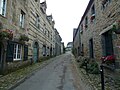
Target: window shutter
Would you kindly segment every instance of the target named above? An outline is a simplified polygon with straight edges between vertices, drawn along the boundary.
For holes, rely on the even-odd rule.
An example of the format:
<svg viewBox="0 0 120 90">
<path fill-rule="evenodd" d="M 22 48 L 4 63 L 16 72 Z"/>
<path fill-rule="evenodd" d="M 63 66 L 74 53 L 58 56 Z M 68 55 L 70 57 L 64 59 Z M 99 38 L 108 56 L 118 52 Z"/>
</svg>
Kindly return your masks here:
<svg viewBox="0 0 120 90">
<path fill-rule="evenodd" d="M 24 61 L 27 60 L 28 60 L 28 45 L 24 45 Z"/>
<path fill-rule="evenodd" d="M 8 41 L 7 50 L 6 61 L 8 62 L 12 62 L 13 61 L 14 49 L 14 42 L 10 41 Z"/>
</svg>

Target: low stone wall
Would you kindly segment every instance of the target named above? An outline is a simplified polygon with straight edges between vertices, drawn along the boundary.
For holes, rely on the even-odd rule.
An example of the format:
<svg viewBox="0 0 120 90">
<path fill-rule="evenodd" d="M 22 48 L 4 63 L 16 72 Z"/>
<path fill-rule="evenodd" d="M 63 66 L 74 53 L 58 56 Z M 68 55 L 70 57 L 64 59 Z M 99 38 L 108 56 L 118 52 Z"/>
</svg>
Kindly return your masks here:
<svg viewBox="0 0 120 90">
<path fill-rule="evenodd" d="M 28 61 L 20 61 L 8 62 L 6 67 L 6 71 L 4 73 L 6 74 L 17 70 L 30 65 L 32 64 L 30 60 L 26 60 Z"/>
</svg>

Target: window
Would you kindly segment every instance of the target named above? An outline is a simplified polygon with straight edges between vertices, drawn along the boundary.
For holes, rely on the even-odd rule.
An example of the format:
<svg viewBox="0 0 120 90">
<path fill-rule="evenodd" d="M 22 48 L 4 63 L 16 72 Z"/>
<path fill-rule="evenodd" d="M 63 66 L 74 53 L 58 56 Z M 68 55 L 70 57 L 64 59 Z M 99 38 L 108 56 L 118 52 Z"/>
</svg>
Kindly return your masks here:
<svg viewBox="0 0 120 90">
<path fill-rule="evenodd" d="M 105 9 L 111 1 L 112 0 L 103 0 L 102 3 L 102 9 Z"/>
<path fill-rule="evenodd" d="M 89 42 L 89 52 L 90 58 L 94 58 L 94 54 L 93 43 L 93 39 L 90 39 Z"/>
<path fill-rule="evenodd" d="M 85 45 L 81 44 L 81 56 L 84 56 L 84 46 Z"/>
<path fill-rule="evenodd" d="M 91 9 L 91 15 L 95 14 L 95 6 L 93 5 Z"/>
<path fill-rule="evenodd" d="M 21 60 L 22 58 L 22 46 L 18 44 L 15 44 L 14 47 L 14 60 Z"/>
<path fill-rule="evenodd" d="M 95 6 L 93 5 L 91 9 L 91 17 L 90 18 L 91 22 L 93 22 L 95 18 Z"/>
<path fill-rule="evenodd" d="M 25 14 L 21 9 L 20 20 L 20 27 L 23 28 L 24 28 L 25 18 Z"/>
<path fill-rule="evenodd" d="M 86 15 L 85 22 L 85 28 L 88 28 L 88 17 Z"/>
<path fill-rule="evenodd" d="M 48 39 L 50 36 L 50 32 L 48 30 Z"/>
<path fill-rule="evenodd" d="M 0 14 L 4 16 L 5 16 L 6 12 L 6 8 L 7 0 L 0 0 Z"/>
<path fill-rule="evenodd" d="M 83 24 L 81 24 L 80 31 L 82 34 L 83 30 Z"/>
<path fill-rule="evenodd" d="M 39 28 L 41 28 L 39 26 L 40 18 L 39 20 L 39 15 L 37 13 L 36 20 L 36 27 Z"/>
</svg>

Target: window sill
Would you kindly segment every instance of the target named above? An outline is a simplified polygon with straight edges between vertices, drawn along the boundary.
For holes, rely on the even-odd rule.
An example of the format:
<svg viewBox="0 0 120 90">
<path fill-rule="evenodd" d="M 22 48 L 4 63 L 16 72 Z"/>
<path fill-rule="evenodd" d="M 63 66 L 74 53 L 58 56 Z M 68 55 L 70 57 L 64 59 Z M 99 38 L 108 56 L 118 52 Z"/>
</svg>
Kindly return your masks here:
<svg viewBox="0 0 120 90">
<path fill-rule="evenodd" d="M 23 59 L 15 59 L 12 61 L 21 61 Z"/>
<path fill-rule="evenodd" d="M 7 17 L 0 14 L 0 16 L 6 19 L 7 19 Z"/>
</svg>

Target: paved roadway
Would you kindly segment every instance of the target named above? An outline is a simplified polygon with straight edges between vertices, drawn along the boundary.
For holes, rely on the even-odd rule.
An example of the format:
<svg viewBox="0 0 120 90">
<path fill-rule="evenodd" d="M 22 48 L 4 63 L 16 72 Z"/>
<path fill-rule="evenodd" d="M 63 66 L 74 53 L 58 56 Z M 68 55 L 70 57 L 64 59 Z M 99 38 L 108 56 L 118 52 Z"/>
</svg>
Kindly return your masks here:
<svg viewBox="0 0 120 90">
<path fill-rule="evenodd" d="M 39 70 L 33 75 L 18 86 L 13 90 L 86 90 L 88 89 L 82 89 L 82 87 L 84 86 L 80 85 L 79 80 L 80 80 L 77 74 L 77 71 L 75 66 L 73 62 L 73 57 L 69 51 L 68 53 L 58 56 L 52 59 L 56 59 L 55 60 L 43 68 Z M 88 90 L 90 90 L 89 88 Z"/>
</svg>

